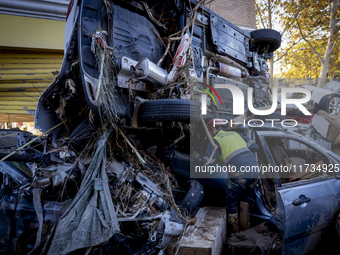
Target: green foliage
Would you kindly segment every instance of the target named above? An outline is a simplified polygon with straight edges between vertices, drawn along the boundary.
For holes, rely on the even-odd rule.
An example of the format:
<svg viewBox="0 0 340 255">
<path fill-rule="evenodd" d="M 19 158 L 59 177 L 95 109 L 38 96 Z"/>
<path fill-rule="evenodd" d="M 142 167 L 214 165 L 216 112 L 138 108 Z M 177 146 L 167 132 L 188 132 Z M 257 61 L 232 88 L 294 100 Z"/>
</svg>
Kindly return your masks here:
<svg viewBox="0 0 340 255">
<path fill-rule="evenodd" d="M 318 56 L 307 42 L 302 37 L 299 30 L 297 20 L 298 20 L 303 35 L 310 43 L 320 55 L 321 59 L 324 57 L 330 33 L 330 23 L 331 5 L 329 1 L 323 0 L 290 0 L 286 1 L 262 0 L 256 0 L 256 6 L 257 24 L 259 28 L 263 28 L 263 24 L 269 24 L 268 19 L 268 2 L 271 1 L 272 17 L 273 24 L 280 28 L 283 42 L 280 49 L 275 54 L 274 62 L 280 62 L 276 64 L 276 76 L 280 77 L 299 78 L 315 78 L 319 76 L 321 67 L 321 62 Z M 333 77 L 340 78 L 340 38 L 335 46 L 329 63 L 328 76 Z M 340 18 L 340 6 L 336 14 L 337 34 L 339 38 Z"/>
</svg>

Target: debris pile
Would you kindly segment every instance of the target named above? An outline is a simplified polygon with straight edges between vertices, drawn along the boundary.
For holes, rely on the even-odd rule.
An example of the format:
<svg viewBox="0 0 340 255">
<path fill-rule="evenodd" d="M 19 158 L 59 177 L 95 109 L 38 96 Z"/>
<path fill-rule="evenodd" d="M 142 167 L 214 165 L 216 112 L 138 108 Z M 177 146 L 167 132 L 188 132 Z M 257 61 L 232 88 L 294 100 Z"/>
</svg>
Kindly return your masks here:
<svg viewBox="0 0 340 255">
<path fill-rule="evenodd" d="M 94 254 L 99 250 L 111 253 L 117 252 L 121 254 L 151 254 L 156 251 L 165 249 L 173 236 L 177 236 L 183 231 L 184 225 L 190 216 L 185 208 L 178 205 L 181 200 L 176 202 L 171 190 L 179 186 L 169 171 L 163 165 L 145 153 L 132 150 L 132 144 L 126 136 L 113 132 L 111 128 L 105 129 L 100 128 L 94 136 L 94 144 L 90 141 L 81 153 L 76 153 L 64 147 L 60 147 L 56 144 L 48 144 L 48 136 L 38 138 L 24 132 L 20 133 L 12 132 L 11 138 L 18 136 L 18 140 L 25 136 L 26 140 L 21 140 L 25 145 L 36 139 L 26 150 L 21 150 L 0 163 L 1 172 L 6 174 L 12 181 L 6 183 L 14 192 L 2 197 L 9 205 L 14 207 L 14 214 L 23 206 L 21 199 L 12 199 L 12 197 L 33 199 L 34 212 L 24 217 L 32 217 L 32 225 L 38 227 L 37 238 L 31 254 L 68 254 L 82 249 L 88 254 Z M 9 139 L 9 143 L 1 143 L 6 148 L 13 148 L 18 141 Z M 119 149 L 121 153 L 109 149 L 113 142 Z M 52 211 L 48 212 L 46 206 L 49 202 Z M 13 237 L 21 229 L 13 229 Z M 22 158 L 27 158 L 27 163 L 19 162 Z M 17 153 L 27 154 L 27 157 L 21 157 Z M 139 153 L 138 159 L 133 153 Z M 115 158 L 110 157 L 115 154 Z M 182 193 L 186 194 L 184 189 Z"/>
<path fill-rule="evenodd" d="M 195 1 L 104 1 L 79 1 L 71 7 L 74 22 L 65 51 L 65 56 L 61 70 L 57 78 L 41 96 L 37 106 L 35 124 L 44 134 L 36 137 L 29 133 L 13 131 L 2 135 L 0 142 L 0 170 L 3 175 L 1 201 L 14 218 L 8 229 L 9 234 L 0 245 L 0 251 L 36 254 L 163 254 L 169 245 L 182 254 L 195 234 L 205 235 L 203 230 L 196 229 L 194 221 L 201 223 L 205 220 L 211 220 L 211 229 L 220 236 L 206 235 L 207 239 L 216 238 L 202 250 L 213 249 L 221 253 L 224 240 L 225 210 L 216 210 L 219 223 L 207 216 L 208 209 L 200 209 L 196 220 L 192 218 L 204 197 L 204 188 L 199 182 L 190 180 L 190 153 L 193 146 L 203 157 L 209 141 L 217 149 L 208 131 L 201 114 L 204 104 L 207 118 L 218 117 L 233 119 L 233 95 L 217 84 L 232 84 L 245 95 L 251 86 L 253 95 L 249 95 L 255 108 L 268 108 L 271 103 L 270 80 L 266 61 L 281 44 L 280 34 L 273 30 L 260 30 L 250 33 L 237 27 L 204 6 L 205 0 Z M 330 121 L 328 131 L 321 133 L 328 141 L 339 142 L 339 123 L 321 112 L 313 118 L 317 121 L 313 126 L 319 132 L 318 117 Z M 244 114 L 234 121 L 241 122 L 253 116 L 245 109 Z M 277 236 L 269 234 L 267 238 L 274 248 Z M 18 220 L 23 215 L 31 224 L 23 224 Z M 179 242 L 170 245 L 170 241 L 175 236 L 179 237 Z M 30 207 L 30 214 L 21 212 L 23 207 Z M 219 98 L 217 104 L 212 92 Z M 239 241 L 234 238 L 233 245 Z"/>
<path fill-rule="evenodd" d="M 318 111 L 318 112 L 313 118 L 311 123 L 315 130 L 324 138 L 328 141 L 331 142 L 340 143 L 340 115 L 335 115 L 329 114 L 324 111 Z"/>
<path fill-rule="evenodd" d="M 276 233 L 271 230 L 269 224 L 263 223 L 255 227 L 235 234 L 234 234 L 229 238 L 227 243 L 232 254 L 242 254 L 246 253 L 251 254 L 281 254 L 282 242 L 281 244 L 280 236 Z"/>
</svg>

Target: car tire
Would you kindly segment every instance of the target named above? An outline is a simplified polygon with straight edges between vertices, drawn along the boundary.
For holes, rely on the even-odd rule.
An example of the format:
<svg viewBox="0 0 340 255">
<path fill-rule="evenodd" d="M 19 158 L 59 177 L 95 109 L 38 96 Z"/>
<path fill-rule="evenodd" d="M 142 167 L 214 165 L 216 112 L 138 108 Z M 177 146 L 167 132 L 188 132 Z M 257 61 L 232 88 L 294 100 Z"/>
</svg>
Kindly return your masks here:
<svg viewBox="0 0 340 255">
<path fill-rule="evenodd" d="M 156 100 L 146 101 L 140 106 L 139 113 L 139 119 L 142 124 L 164 121 L 191 121 L 195 122 L 199 120 L 201 111 L 200 107 L 200 103 L 195 101 L 184 99 L 158 99 Z"/>
<path fill-rule="evenodd" d="M 334 93 L 332 94 L 326 95 L 323 97 L 321 99 L 319 103 L 319 110 L 323 110 L 326 112 L 334 115 L 340 112 L 340 94 L 338 93 Z"/>
<path fill-rule="evenodd" d="M 274 52 L 276 50 L 280 47 L 281 43 L 281 35 L 278 31 L 271 29 L 259 29 L 251 32 L 251 36 L 257 46 L 264 45 L 269 45 L 268 53 Z"/>
<path fill-rule="evenodd" d="M 189 180 L 183 187 L 183 189 L 186 193 L 183 198 L 179 203 L 179 207 L 183 210 L 185 214 L 191 215 L 196 211 L 200 204 L 203 198 L 204 194 L 204 189 L 202 185 L 197 181 L 193 180 Z"/>
</svg>

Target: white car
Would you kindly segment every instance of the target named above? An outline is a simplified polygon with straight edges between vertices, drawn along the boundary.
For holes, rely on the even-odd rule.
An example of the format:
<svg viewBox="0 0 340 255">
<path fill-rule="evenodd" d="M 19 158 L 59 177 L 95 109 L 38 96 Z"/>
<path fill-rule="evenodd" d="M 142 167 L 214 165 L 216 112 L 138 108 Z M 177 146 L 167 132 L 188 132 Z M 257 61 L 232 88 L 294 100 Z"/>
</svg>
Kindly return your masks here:
<svg viewBox="0 0 340 255">
<path fill-rule="evenodd" d="M 336 115 L 340 112 L 340 93 L 336 93 L 336 91 L 340 90 L 340 82 L 338 90 L 333 90 L 335 89 L 330 90 L 322 88 L 320 88 L 310 85 L 303 85 L 299 87 L 304 88 L 311 92 L 311 98 L 309 102 L 309 107 L 315 111 L 313 112 L 316 112 L 320 110 L 323 110 L 328 113 Z M 302 93 L 293 93 L 291 98 L 299 98 L 304 96 L 304 94 Z"/>
</svg>

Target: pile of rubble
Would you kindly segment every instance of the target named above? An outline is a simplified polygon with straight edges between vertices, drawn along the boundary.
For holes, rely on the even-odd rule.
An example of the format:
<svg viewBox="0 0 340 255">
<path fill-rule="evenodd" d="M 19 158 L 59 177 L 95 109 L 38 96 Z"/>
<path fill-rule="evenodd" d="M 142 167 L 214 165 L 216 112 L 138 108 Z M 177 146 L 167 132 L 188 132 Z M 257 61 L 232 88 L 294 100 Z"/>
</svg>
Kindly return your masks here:
<svg viewBox="0 0 340 255">
<path fill-rule="evenodd" d="M 13 226 L 7 227 L 10 234 L 4 241 L 3 248 L 8 251 L 16 251 L 23 254 L 68 254 L 72 253 L 97 254 L 151 254 L 164 252 L 172 237 L 180 235 L 191 216 L 196 210 L 204 194 L 202 185 L 192 181 L 183 188 L 179 186 L 170 169 L 156 153 L 157 148 L 151 146 L 145 150 L 140 147 L 140 142 L 124 123 L 125 107 L 115 85 L 115 65 L 113 48 L 109 46 L 104 38 L 104 31 L 100 29 L 91 35 L 91 49 L 96 59 L 99 77 L 94 100 L 98 102 L 96 111 L 76 100 L 84 96 L 76 76 L 63 81 L 66 94 L 58 96 L 53 112 L 59 120 L 59 124 L 53 126 L 37 137 L 25 132 L 11 132 L 7 134 L 1 134 L 1 154 L 0 167 L 4 177 L 4 189 L 7 193 L 0 201 L 13 211 L 14 215 L 19 215 L 23 206 L 33 207 L 35 214 L 22 216 L 31 220 L 32 230 L 38 225 L 38 231 L 24 237 L 20 234 L 27 230 L 25 224 L 20 228 L 14 219 Z M 183 32 L 187 29 L 183 29 L 180 46 L 175 57 L 172 70 L 167 77 L 168 90 L 177 89 L 178 79 L 182 79 L 183 85 L 179 92 L 186 94 L 187 78 L 183 70 L 192 64 L 188 54 L 189 48 L 189 36 Z M 165 71 L 145 58 L 145 63 L 141 61 L 130 71 L 144 82 L 152 82 L 143 72 L 144 64 L 156 69 L 156 73 Z M 53 132 L 60 128 L 66 131 L 74 130 L 64 138 L 60 134 L 56 140 Z M 188 124 L 179 122 L 174 124 L 182 130 L 189 130 Z M 131 90 L 130 103 L 137 102 L 139 97 Z M 193 186 L 200 190 L 197 199 L 193 193 L 188 193 Z M 163 92 L 156 91 L 150 98 L 162 98 Z M 78 68 L 79 60 L 72 64 L 71 70 Z M 194 17 L 201 1 L 193 11 Z M 159 61 L 163 61 L 169 49 Z M 159 81 L 152 80 L 154 86 Z M 6 141 L 7 137 L 12 140 Z M 78 127 L 74 128 L 76 122 Z"/>
<path fill-rule="evenodd" d="M 81 1 L 71 6 L 70 16 L 75 14 L 72 32 L 69 36 L 62 69 L 57 79 L 42 95 L 37 106 L 35 125 L 44 133 L 38 137 L 26 132 L 0 132 L 0 169 L 3 174 L 1 203 L 16 216 L 4 227 L 9 234 L 0 245 L 0 250 L 34 254 L 163 254 L 168 246 L 171 254 L 185 254 L 194 242 L 198 243 L 197 234 L 209 240 L 196 249 L 211 250 L 221 253 L 225 237 L 225 210 L 216 210 L 216 218 L 209 218 L 206 212 L 213 209 L 200 209 L 196 217 L 192 218 L 197 211 L 204 194 L 203 186 L 197 181 L 188 181 L 190 174 L 190 139 L 198 138 L 201 156 L 205 153 L 206 143 L 212 141 L 201 114 L 201 99 L 206 101 L 208 113 L 232 118 L 232 98 L 230 93 L 218 95 L 214 85 L 228 82 L 235 85 L 244 92 L 253 87 L 253 104 L 257 107 L 268 107 L 271 103 L 268 67 L 265 60 L 280 46 L 280 36 L 276 31 L 270 30 L 249 33 L 237 27 L 203 6 L 204 0 L 178 4 L 179 1 L 145 1 Z M 339 120 L 319 111 L 312 121 L 313 128 L 330 142 L 340 142 Z M 174 173 L 175 164 L 183 164 L 187 168 L 186 179 Z M 209 235 L 196 226 L 206 220 L 210 222 L 209 232 L 219 234 Z M 221 103 L 217 105 L 214 97 L 207 99 L 208 90 L 215 92 Z M 326 127 L 320 127 L 320 118 L 330 124 Z M 31 220 L 28 232 L 26 222 L 21 222 L 21 218 Z M 178 156 L 174 162 L 168 162 L 171 154 Z M 277 235 L 271 235 L 266 239 L 275 242 Z M 23 211 L 24 206 L 32 209 L 32 214 Z M 177 235 L 179 242 L 170 242 Z M 97 25 L 104 19 L 102 26 Z"/>
<path fill-rule="evenodd" d="M 20 132 L 18 141 L 22 142 L 25 146 L 20 148 L 21 157 L 16 154 L 12 156 L 3 157 L 0 163 L 1 172 L 6 173 L 8 192 L 8 196 L 2 196 L 3 202 L 10 207 L 14 207 L 14 214 L 20 215 L 21 208 L 28 205 L 32 198 L 39 225 L 34 249 L 31 254 L 67 254 L 76 250 L 87 249 L 88 254 L 103 249 L 110 253 L 117 252 L 121 254 L 149 254 L 160 249 L 164 250 L 172 237 L 180 234 L 189 216 L 188 211 L 176 204 L 171 190 L 177 186 L 171 174 L 161 163 L 142 153 L 135 157 L 130 150 L 129 141 L 112 133 L 112 128 L 97 130 L 98 134 L 91 138 L 95 143 L 89 142 L 88 146 L 79 154 L 67 148 L 63 148 L 48 143 L 48 138 L 42 137 L 38 138 L 24 132 Z M 107 150 L 109 143 L 116 143 L 123 153 L 119 156 L 112 151 Z M 25 227 L 12 229 L 12 242 Z M 34 214 L 30 215 L 25 214 L 20 216 L 32 219 L 31 226 L 36 226 Z M 115 154 L 115 159 L 110 160 L 110 153 Z M 115 160 L 123 157 L 127 157 L 119 163 Z M 1 146 L 8 148 L 8 144 L 1 143 Z M 12 138 L 16 136 L 17 132 L 12 132 Z M 22 247 L 18 252 L 25 252 Z"/>
</svg>

